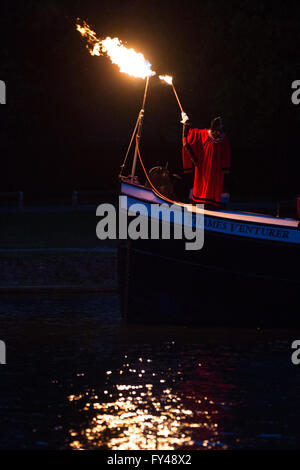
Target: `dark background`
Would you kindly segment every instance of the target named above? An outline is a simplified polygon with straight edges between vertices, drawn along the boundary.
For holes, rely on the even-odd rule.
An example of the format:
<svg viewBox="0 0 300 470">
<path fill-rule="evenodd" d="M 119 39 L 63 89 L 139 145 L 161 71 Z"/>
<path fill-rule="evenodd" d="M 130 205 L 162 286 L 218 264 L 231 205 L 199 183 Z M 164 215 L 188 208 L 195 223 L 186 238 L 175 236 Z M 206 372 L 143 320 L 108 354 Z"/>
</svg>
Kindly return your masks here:
<svg viewBox="0 0 300 470">
<path fill-rule="evenodd" d="M 291 103 L 291 83 L 300 77 L 299 39 L 300 1 L 263 2 L 256 0 L 229 1 L 147 2 L 137 1 L 125 2 L 31 0 L 14 2 L 1 0 L 1 15 L 0 78 L 7 84 L 7 104 L 0 107 L 1 191 L 25 190 L 25 197 L 43 199 L 68 195 L 73 190 L 117 189 L 117 177 L 141 103 L 145 81 L 124 75 L 105 57 L 91 57 L 86 48 L 86 42 L 75 29 L 76 17 L 83 19 L 97 32 L 98 37 L 116 36 L 145 55 L 157 73 L 172 74 L 182 102 L 195 127 L 208 127 L 212 117 L 222 113 L 232 144 L 232 168 L 230 183 L 231 198 L 293 198 L 299 193 L 298 175 L 300 107 Z M 148 169 L 158 162 L 168 162 L 172 170 L 181 172 L 181 130 L 179 110 L 170 87 L 162 85 L 156 76 L 150 82 L 143 133 L 142 150 Z"/>
</svg>

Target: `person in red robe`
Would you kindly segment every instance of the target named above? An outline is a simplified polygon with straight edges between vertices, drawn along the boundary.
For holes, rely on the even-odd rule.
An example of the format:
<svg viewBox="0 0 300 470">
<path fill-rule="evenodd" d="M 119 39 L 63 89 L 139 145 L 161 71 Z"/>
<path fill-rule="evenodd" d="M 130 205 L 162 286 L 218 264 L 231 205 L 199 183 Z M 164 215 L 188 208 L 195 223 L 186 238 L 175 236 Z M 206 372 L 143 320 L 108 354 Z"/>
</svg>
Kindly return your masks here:
<svg viewBox="0 0 300 470">
<path fill-rule="evenodd" d="M 229 173 L 230 165 L 230 144 L 223 127 L 222 118 L 218 117 L 212 120 L 210 129 L 202 129 L 192 128 L 189 124 L 189 119 L 185 113 L 182 113 L 183 133 L 183 149 L 182 153 L 184 174 L 192 173 L 195 167 L 193 191 L 191 200 L 197 203 L 203 203 L 214 206 L 220 206 L 223 187 L 224 174 Z"/>
</svg>

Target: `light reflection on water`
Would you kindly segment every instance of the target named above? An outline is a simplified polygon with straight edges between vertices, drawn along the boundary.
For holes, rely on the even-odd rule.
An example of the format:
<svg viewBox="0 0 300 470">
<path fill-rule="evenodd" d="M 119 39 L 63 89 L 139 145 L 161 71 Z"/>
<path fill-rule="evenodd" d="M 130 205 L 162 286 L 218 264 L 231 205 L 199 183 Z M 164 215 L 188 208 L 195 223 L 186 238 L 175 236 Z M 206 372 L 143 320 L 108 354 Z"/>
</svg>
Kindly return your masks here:
<svg viewBox="0 0 300 470">
<path fill-rule="evenodd" d="M 0 305 L 1 325 L 1 339 L 5 339 L 8 350 L 8 365 L 1 368 L 0 409 L 1 416 L 0 449 L 207 449 L 296 449 L 298 444 L 300 378 L 298 368 L 291 364 L 291 341 L 300 336 L 298 331 L 271 330 L 201 329 L 146 325 L 122 327 L 117 298 L 112 297 L 86 296 L 27 296 L 22 297 L 2 296 Z"/>
<path fill-rule="evenodd" d="M 224 406 L 225 402 L 217 405 L 206 396 L 199 397 L 192 393 L 191 395 L 176 390 L 182 376 L 182 370 L 173 371 L 169 368 L 167 376 L 162 371 L 153 373 L 153 369 L 148 367 L 152 361 L 148 358 L 139 358 L 138 365 L 134 363 L 130 364 L 126 355 L 121 369 L 106 371 L 107 379 L 104 389 L 100 397 L 93 390 L 85 395 L 72 395 L 68 397 L 69 402 L 78 402 L 80 412 L 86 412 L 90 417 L 87 427 L 79 433 L 74 429 L 70 429 L 70 448 L 78 450 L 101 448 L 107 448 L 113 450 L 157 450 L 201 447 L 206 448 L 228 448 L 218 438 L 218 408 Z M 203 436 L 203 440 L 195 442 L 195 434 Z M 175 387 L 167 383 L 175 383 Z"/>
</svg>

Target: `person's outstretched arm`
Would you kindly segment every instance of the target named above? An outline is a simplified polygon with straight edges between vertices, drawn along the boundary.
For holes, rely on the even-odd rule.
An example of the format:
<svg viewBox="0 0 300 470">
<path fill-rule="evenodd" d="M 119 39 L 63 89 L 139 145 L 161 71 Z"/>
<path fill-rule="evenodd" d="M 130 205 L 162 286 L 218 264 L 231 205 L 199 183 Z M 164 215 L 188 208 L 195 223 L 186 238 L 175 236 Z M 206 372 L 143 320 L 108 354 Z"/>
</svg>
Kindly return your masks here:
<svg viewBox="0 0 300 470">
<path fill-rule="evenodd" d="M 183 132 L 182 136 L 183 148 L 188 154 L 190 158 L 192 163 L 195 167 L 200 165 L 193 150 L 188 141 L 188 135 L 190 128 L 191 130 L 190 123 L 188 116 L 183 111 L 182 115 L 182 119 L 181 123 L 183 124 Z"/>
</svg>

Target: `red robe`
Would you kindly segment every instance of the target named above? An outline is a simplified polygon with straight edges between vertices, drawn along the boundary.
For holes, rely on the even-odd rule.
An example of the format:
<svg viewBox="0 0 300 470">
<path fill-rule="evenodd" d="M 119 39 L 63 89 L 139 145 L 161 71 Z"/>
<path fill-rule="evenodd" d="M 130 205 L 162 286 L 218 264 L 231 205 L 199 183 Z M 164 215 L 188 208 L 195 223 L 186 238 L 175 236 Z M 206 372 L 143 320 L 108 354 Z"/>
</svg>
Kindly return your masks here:
<svg viewBox="0 0 300 470">
<path fill-rule="evenodd" d="M 192 150 L 195 158 L 199 165 L 195 167 L 194 183 L 193 190 L 193 201 L 200 203 L 217 204 L 221 201 L 222 187 L 223 189 L 224 170 L 230 168 L 230 146 L 228 137 L 226 136 L 218 142 L 215 141 L 209 136 L 208 129 L 189 129 L 186 139 Z M 193 166 L 191 158 L 187 148 L 183 147 L 183 164 L 184 172 L 188 173 L 193 171 Z"/>
</svg>

